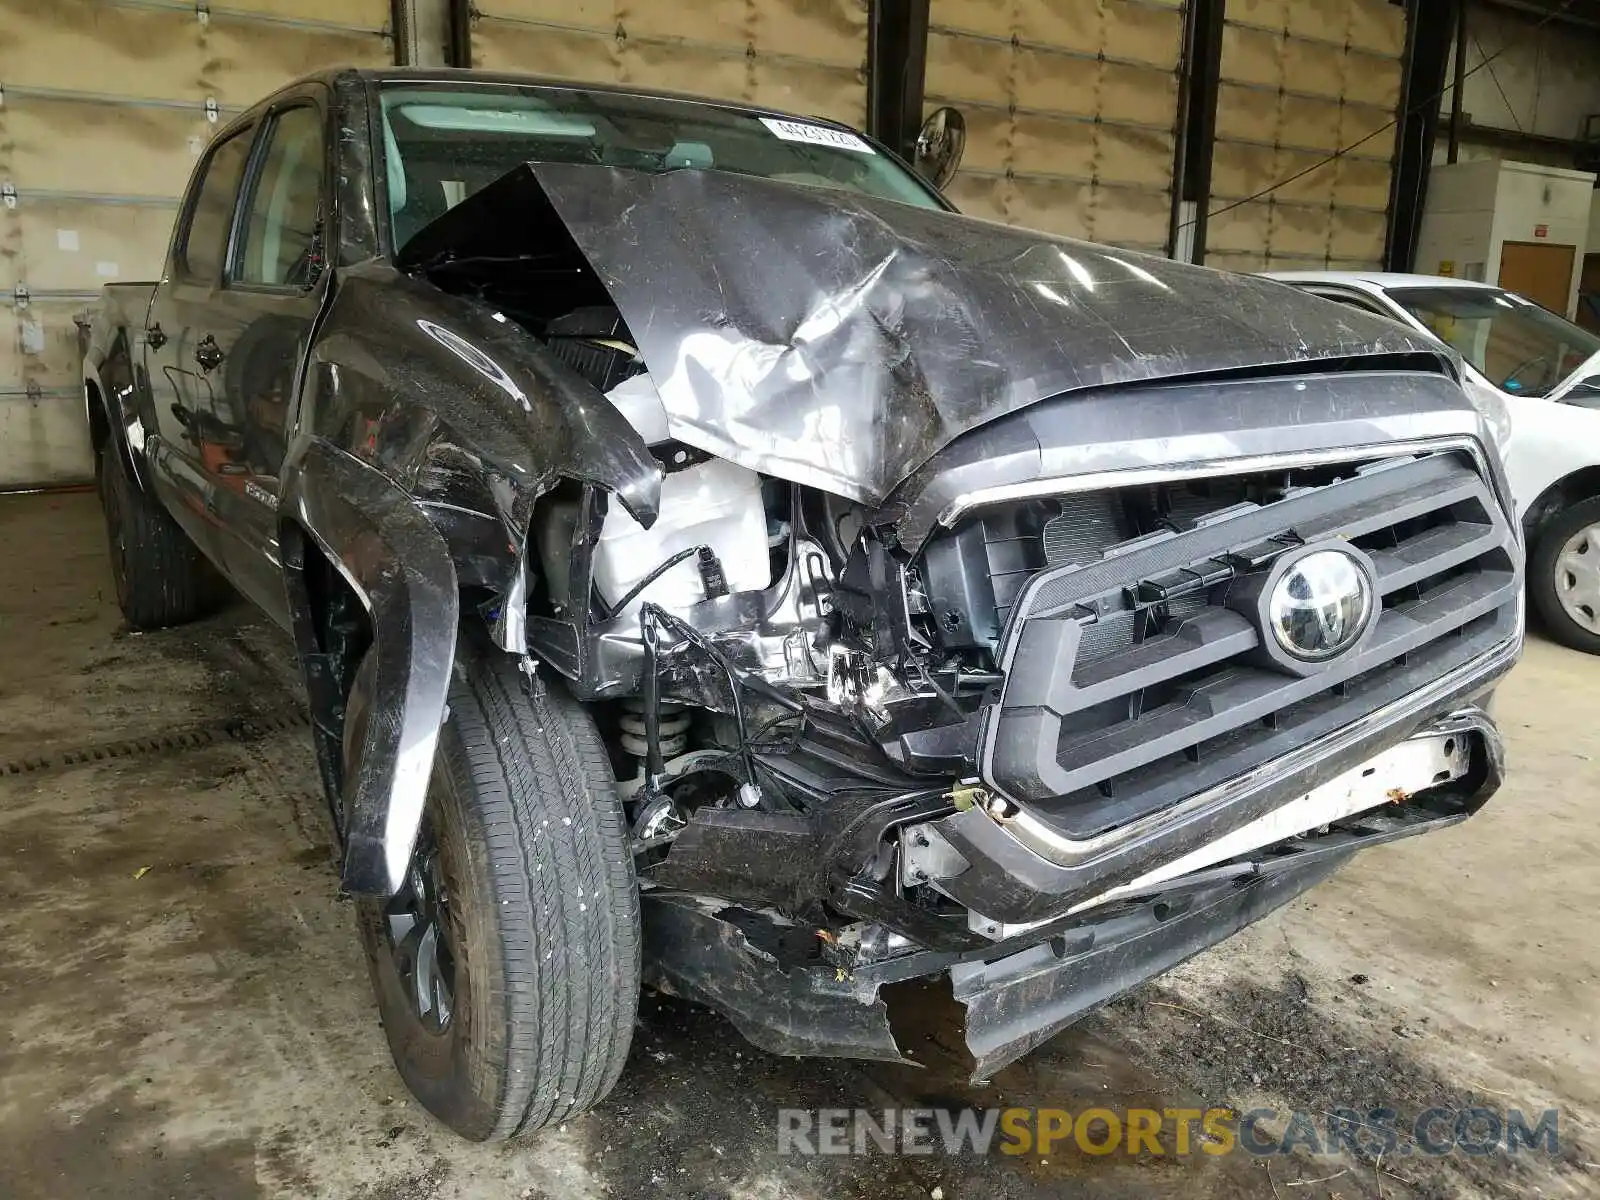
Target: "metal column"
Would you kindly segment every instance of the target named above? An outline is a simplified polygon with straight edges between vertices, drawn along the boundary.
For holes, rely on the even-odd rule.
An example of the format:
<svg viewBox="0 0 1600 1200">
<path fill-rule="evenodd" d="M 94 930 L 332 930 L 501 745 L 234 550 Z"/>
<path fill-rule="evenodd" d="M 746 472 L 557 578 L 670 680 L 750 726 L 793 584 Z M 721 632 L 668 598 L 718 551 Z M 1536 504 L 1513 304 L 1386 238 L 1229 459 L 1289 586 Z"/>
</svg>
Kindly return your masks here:
<svg viewBox="0 0 1600 1200">
<path fill-rule="evenodd" d="M 868 40 L 867 131 L 909 161 L 922 122 L 930 0 L 872 0 L 869 17 Z"/>
<path fill-rule="evenodd" d="M 1434 146 L 1439 125 L 1439 99 L 1443 90 L 1452 40 L 1459 27 L 1456 19 L 1466 0 L 1408 0 L 1405 65 L 1392 172 L 1384 266 L 1391 271 L 1410 271 L 1414 264 Z"/>
</svg>

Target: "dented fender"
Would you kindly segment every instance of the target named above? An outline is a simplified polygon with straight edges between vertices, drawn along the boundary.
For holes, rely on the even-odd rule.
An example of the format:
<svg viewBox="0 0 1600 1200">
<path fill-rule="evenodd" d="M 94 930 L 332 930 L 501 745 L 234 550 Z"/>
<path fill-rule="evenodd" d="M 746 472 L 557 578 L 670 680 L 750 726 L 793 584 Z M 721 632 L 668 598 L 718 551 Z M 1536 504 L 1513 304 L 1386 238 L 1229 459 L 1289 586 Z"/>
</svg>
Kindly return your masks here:
<svg viewBox="0 0 1600 1200">
<path fill-rule="evenodd" d="M 514 322 L 479 300 L 451 294 L 374 261 L 342 272 L 333 302 L 311 349 L 303 383 L 302 425 L 308 435 L 324 439 L 386 476 L 422 507 L 446 540 L 462 585 L 486 589 L 500 598 L 488 618 L 496 645 L 515 654 L 527 650 L 522 615 L 529 584 L 528 531 L 535 502 L 564 478 L 606 490 L 646 528 L 656 520 L 663 471 L 638 433 L 597 389 Z"/>
<path fill-rule="evenodd" d="M 662 470 L 640 436 L 604 395 L 572 368 L 554 357 L 534 336 L 481 300 L 449 293 L 376 261 L 342 272 L 334 300 L 311 349 L 304 380 L 303 426 L 395 479 L 419 500 L 435 499 L 467 507 L 482 506 L 512 519 L 523 519 L 533 500 L 562 477 L 601 486 L 648 529 L 657 516 Z"/>
<path fill-rule="evenodd" d="M 460 593 L 464 587 L 493 595 L 483 614 L 496 644 L 511 654 L 526 652 L 523 612 L 529 585 L 528 530 L 536 500 L 564 478 L 600 487 L 648 527 L 656 518 L 662 470 L 640 437 L 602 394 L 520 328 L 481 302 L 441 291 L 377 261 L 342 270 L 328 310 L 316 331 L 302 378 L 298 430 L 283 470 L 279 512 L 285 548 L 304 535 L 331 562 L 368 611 L 373 639 L 369 660 L 354 675 L 319 643 L 310 597 L 289 578 L 292 616 L 313 711 L 320 766 L 344 839 L 343 885 L 354 894 L 389 894 L 401 883 L 420 821 L 461 620 Z"/>
<path fill-rule="evenodd" d="M 331 775 L 324 761 L 324 777 L 344 780 L 339 814 L 344 844 L 342 883 L 351 894 L 391 895 L 403 880 L 420 824 L 452 669 L 459 620 L 456 572 L 445 540 L 408 494 L 379 471 L 319 439 L 307 445 L 287 480 L 279 511 L 307 533 L 359 597 L 370 617 L 373 638 L 366 666 L 359 672 L 345 711 L 364 714 L 350 759 Z M 317 650 L 309 626 L 297 621 L 297 637 L 313 697 L 319 685 L 312 668 Z M 334 752 L 319 739 L 319 755 Z"/>
</svg>

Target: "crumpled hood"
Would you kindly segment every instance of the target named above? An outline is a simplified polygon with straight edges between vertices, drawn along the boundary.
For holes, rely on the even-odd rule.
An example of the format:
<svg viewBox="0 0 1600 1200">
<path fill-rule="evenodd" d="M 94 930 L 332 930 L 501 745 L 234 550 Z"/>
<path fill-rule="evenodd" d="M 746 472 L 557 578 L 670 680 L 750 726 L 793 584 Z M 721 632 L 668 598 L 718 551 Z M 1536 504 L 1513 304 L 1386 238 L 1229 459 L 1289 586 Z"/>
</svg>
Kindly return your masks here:
<svg viewBox="0 0 1600 1200">
<path fill-rule="evenodd" d="M 1043 399 L 1076 390 L 1220 371 L 1395 354 L 1445 355 L 1418 333 L 1276 283 L 854 194 L 700 169 L 656 174 L 585 164 L 534 163 L 519 167 L 423 230 L 400 254 L 402 267 L 470 242 L 480 254 L 496 236 L 523 242 L 554 214 L 598 275 L 629 327 L 660 394 L 673 438 L 751 468 L 876 506 L 904 478 L 962 433 Z"/>
</svg>

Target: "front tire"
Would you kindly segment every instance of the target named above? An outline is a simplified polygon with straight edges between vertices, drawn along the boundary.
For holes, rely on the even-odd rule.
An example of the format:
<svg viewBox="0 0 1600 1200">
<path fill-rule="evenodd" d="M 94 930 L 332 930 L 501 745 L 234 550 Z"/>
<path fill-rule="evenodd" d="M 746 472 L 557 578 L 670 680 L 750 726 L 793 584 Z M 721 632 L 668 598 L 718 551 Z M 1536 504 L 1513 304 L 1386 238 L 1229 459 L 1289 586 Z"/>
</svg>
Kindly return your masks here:
<svg viewBox="0 0 1600 1200">
<path fill-rule="evenodd" d="M 115 445 L 106 445 L 97 454 L 97 482 L 107 530 L 112 570 L 118 604 L 130 628 L 149 631 L 186 623 L 204 615 L 213 606 L 219 589 L 215 573 L 193 542 L 154 498 L 139 488 Z"/>
<path fill-rule="evenodd" d="M 639 904 L 629 842 L 607 755 L 588 713 L 555 681 L 525 680 L 510 657 L 461 639 L 418 845 L 406 885 L 390 901 L 362 900 L 360 926 L 384 1028 L 397 1069 L 419 1102 L 446 1125 L 471 1140 L 500 1140 L 559 1123 L 596 1105 L 614 1086 L 628 1053 L 640 986 Z"/>
<path fill-rule="evenodd" d="M 1530 599 L 1551 637 L 1565 645 L 1590 654 L 1600 654 L 1600 498 L 1583 501 L 1560 511 L 1545 522 L 1536 535 L 1529 555 L 1528 570 Z"/>
</svg>

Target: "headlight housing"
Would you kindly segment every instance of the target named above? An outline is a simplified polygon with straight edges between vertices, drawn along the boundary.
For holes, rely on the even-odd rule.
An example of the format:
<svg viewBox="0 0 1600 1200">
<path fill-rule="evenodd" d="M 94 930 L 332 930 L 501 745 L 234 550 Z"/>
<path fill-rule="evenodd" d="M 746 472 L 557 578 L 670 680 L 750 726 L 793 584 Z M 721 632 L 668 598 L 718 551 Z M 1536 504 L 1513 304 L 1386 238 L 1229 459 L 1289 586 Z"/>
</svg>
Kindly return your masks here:
<svg viewBox="0 0 1600 1200">
<path fill-rule="evenodd" d="M 1494 448 L 1503 461 L 1507 458 L 1513 433 L 1511 413 L 1505 397 L 1498 391 L 1469 378 L 1462 383 L 1466 396 L 1487 424 L 1495 444 Z"/>
</svg>

